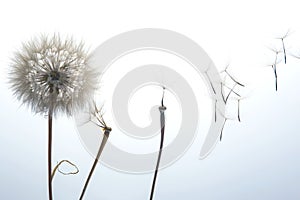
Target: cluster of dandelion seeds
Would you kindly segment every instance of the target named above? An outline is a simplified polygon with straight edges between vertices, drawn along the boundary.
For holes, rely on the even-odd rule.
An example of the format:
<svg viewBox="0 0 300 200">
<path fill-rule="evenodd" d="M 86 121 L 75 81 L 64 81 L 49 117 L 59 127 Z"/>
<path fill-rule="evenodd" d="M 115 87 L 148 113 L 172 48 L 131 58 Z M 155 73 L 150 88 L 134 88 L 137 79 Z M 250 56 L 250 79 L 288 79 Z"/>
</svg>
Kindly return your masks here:
<svg viewBox="0 0 300 200">
<path fill-rule="evenodd" d="M 15 53 L 9 76 L 12 89 L 15 95 L 22 103 L 27 105 L 31 108 L 33 112 L 38 113 L 45 114 L 51 109 L 54 115 L 60 112 L 70 115 L 74 112 L 88 105 L 88 101 L 92 99 L 92 96 L 97 84 L 97 75 L 93 69 L 88 64 L 89 55 L 84 49 L 83 43 L 75 44 L 74 40 L 70 38 L 64 40 L 58 35 L 48 36 L 42 35 L 26 43 L 23 43 L 21 50 Z"/>
</svg>

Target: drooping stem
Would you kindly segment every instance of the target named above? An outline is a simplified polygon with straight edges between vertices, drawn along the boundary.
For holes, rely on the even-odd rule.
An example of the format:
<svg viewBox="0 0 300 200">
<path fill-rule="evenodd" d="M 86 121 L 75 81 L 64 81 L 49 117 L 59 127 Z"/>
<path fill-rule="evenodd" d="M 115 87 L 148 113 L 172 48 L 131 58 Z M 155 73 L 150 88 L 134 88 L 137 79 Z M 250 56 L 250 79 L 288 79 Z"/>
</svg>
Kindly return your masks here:
<svg viewBox="0 0 300 200">
<path fill-rule="evenodd" d="M 163 147 L 164 140 L 165 124 L 165 116 L 164 111 L 165 113 L 166 108 L 163 103 L 164 94 L 161 102 L 161 106 L 159 107 L 160 115 L 161 134 L 161 138 L 160 143 L 159 152 L 157 160 L 157 162 L 154 175 L 151 189 L 150 200 L 152 200 L 154 195 L 155 186 L 158 173 L 160 163 Z"/>
<path fill-rule="evenodd" d="M 51 200 L 53 199 L 52 192 L 52 118 L 53 112 L 52 107 L 49 108 L 48 119 L 48 186 L 49 200 Z"/>
<path fill-rule="evenodd" d="M 53 169 L 51 176 L 51 181 L 52 181 L 57 171 L 62 174 L 65 175 L 74 175 L 80 172 L 79 171 L 79 170 L 77 166 L 70 161 L 68 160 L 61 160 Z M 64 164 L 62 163 L 67 163 L 75 168 L 75 171 L 71 172 L 63 172 L 59 169 L 60 165 Z"/>
<path fill-rule="evenodd" d="M 103 138 L 101 143 L 97 154 L 93 164 L 86 181 L 80 197 L 79 199 L 82 200 L 84 196 L 86 190 L 88 186 L 89 182 L 96 167 L 103 150 L 107 142 L 111 129 L 105 129 Z"/>
</svg>

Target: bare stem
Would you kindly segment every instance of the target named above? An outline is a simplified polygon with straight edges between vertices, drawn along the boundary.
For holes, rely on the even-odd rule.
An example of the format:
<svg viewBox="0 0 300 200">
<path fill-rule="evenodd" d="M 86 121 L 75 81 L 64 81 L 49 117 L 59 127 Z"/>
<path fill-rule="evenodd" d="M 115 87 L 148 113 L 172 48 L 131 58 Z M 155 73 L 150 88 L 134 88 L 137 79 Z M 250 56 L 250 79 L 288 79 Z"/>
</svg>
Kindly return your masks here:
<svg viewBox="0 0 300 200">
<path fill-rule="evenodd" d="M 100 157 L 105 146 L 107 142 L 111 129 L 105 129 L 103 138 L 97 154 L 92 167 L 90 171 L 86 181 L 80 197 L 79 199 L 82 200 L 89 183 L 90 180 L 95 169 Z"/>
<path fill-rule="evenodd" d="M 165 123 L 165 116 L 164 112 L 166 109 L 166 108 L 163 104 L 163 100 L 162 102 L 162 106 L 159 107 L 160 115 L 161 132 L 161 136 L 160 147 L 157 162 L 156 166 L 153 180 L 152 185 L 150 197 L 150 200 L 152 200 L 154 195 L 155 186 L 158 172 L 159 167 L 162 153 L 164 140 Z"/>
<path fill-rule="evenodd" d="M 164 101 L 165 87 L 163 87 L 163 93 L 161 101 L 161 106 L 159 107 L 160 115 L 161 134 L 161 138 L 160 143 L 159 152 L 156 165 L 155 171 L 154 175 L 151 189 L 150 200 L 152 200 L 154 195 L 155 186 L 158 172 L 161 158 L 163 147 L 164 140 L 165 124 L 165 113 L 166 107 L 164 105 Z"/>
</svg>

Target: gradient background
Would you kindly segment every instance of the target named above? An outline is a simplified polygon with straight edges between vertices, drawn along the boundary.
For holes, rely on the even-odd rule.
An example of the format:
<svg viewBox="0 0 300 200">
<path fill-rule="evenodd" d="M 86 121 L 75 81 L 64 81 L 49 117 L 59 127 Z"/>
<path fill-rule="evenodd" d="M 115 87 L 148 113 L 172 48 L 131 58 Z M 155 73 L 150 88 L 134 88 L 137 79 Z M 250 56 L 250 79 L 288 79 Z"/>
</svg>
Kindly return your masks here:
<svg viewBox="0 0 300 200">
<path fill-rule="evenodd" d="M 295 1 L 258 1 L 244 2 L 231 0 L 227 1 L 140 1 L 57 1 L 12 1 L 0 2 L 0 22 L 1 27 L 0 48 L 0 104 L 1 108 L 0 117 L 1 121 L 0 144 L 0 199 L 47 199 L 47 177 L 46 166 L 47 123 L 45 118 L 33 114 L 13 97 L 6 83 L 10 60 L 15 50 L 19 48 L 21 43 L 40 33 L 50 33 L 57 32 L 68 35 L 74 35 L 75 39 L 84 40 L 91 50 L 107 39 L 117 34 L 134 29 L 151 27 L 169 29 L 183 34 L 197 42 L 209 55 L 220 70 L 230 62 L 231 66 L 230 71 L 240 80 L 246 84 L 249 91 L 246 99 L 242 101 L 242 124 L 231 120 L 225 127 L 223 141 L 217 145 L 212 154 L 204 160 L 198 160 L 199 153 L 211 116 L 210 105 L 202 105 L 198 137 L 185 155 L 173 165 L 159 173 L 155 196 L 156 200 L 175 199 L 204 200 L 243 199 L 255 200 L 276 199 L 299 199 L 300 172 L 299 117 L 300 109 L 298 105 L 300 101 L 298 77 L 300 73 L 300 61 L 288 56 L 287 65 L 280 64 L 278 68 L 279 82 L 279 90 L 276 94 L 272 69 L 264 66 L 273 62 L 273 54 L 266 47 L 280 45 L 280 41 L 273 38 L 283 36 L 289 28 L 294 32 L 285 42 L 292 53 L 300 53 L 299 7 Z M 76 163 L 81 170 L 77 176 L 56 176 L 53 183 L 55 199 L 77 199 L 79 195 L 93 159 L 80 142 L 73 119 L 61 117 L 54 121 L 54 141 L 53 164 L 62 159 L 69 159 Z M 117 172 L 106 167 L 99 165 L 86 193 L 86 199 L 121 200 L 148 199 L 152 178 L 152 174 L 135 175 Z M 133 111 L 132 115 L 138 118 L 145 115 Z M 192 73 L 187 79 L 202 83 L 201 79 L 194 80 Z M 208 98 L 206 91 L 196 97 Z M 169 125 L 176 119 L 169 116 Z"/>
</svg>

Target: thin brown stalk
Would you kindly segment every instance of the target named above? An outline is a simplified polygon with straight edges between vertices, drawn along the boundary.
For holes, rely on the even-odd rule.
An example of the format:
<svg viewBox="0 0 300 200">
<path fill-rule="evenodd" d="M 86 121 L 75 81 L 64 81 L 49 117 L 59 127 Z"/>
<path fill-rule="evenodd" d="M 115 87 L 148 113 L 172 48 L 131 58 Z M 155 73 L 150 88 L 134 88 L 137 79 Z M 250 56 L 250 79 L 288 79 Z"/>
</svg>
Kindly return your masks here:
<svg viewBox="0 0 300 200">
<path fill-rule="evenodd" d="M 163 103 L 164 96 L 164 92 L 163 95 L 161 102 L 161 106 L 159 107 L 160 115 L 161 134 L 161 138 L 160 143 L 159 152 L 156 165 L 155 171 L 154 175 L 151 189 L 150 200 L 153 200 L 154 193 L 156 181 L 158 173 L 160 163 L 163 147 L 164 140 L 165 124 L 165 113 L 166 108 Z M 164 87 L 163 89 L 165 89 Z"/>
<path fill-rule="evenodd" d="M 103 138 L 98 151 L 95 159 L 93 164 L 86 181 L 82 191 L 79 199 L 82 200 L 83 198 L 89 183 L 94 171 L 96 167 L 103 150 L 107 142 L 111 129 L 107 130 L 105 130 Z"/>
<path fill-rule="evenodd" d="M 98 109 L 96 105 L 96 103 L 94 103 L 94 112 L 92 112 L 92 115 L 96 118 L 97 122 L 94 122 L 92 119 L 91 122 L 92 122 L 104 130 L 104 135 L 102 141 L 100 145 L 96 156 L 93 164 L 86 181 L 82 191 L 79 199 L 82 200 L 83 198 L 89 183 L 95 169 L 105 146 L 109 137 L 110 133 L 112 130 L 111 128 L 107 126 L 103 117 L 102 108 Z"/>
<path fill-rule="evenodd" d="M 49 200 L 51 200 L 53 199 L 52 190 L 52 166 L 51 168 L 52 164 L 52 117 L 53 113 L 52 112 L 52 108 L 49 109 L 48 118 L 48 190 Z"/>
</svg>

